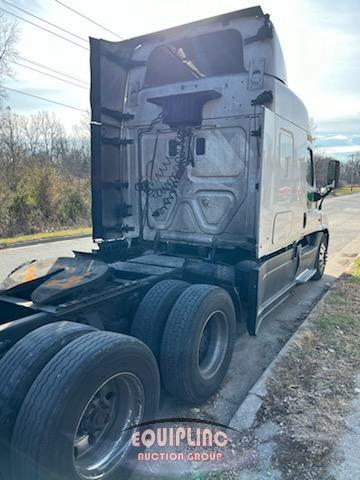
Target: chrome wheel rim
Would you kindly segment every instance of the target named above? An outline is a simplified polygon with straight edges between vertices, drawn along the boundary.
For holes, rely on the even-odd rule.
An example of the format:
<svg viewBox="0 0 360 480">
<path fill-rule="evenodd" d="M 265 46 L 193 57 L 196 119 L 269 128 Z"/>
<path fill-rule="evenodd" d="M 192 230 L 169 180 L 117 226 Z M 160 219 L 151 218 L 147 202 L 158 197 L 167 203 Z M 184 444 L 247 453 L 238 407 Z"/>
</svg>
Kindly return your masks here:
<svg viewBox="0 0 360 480">
<path fill-rule="evenodd" d="M 219 371 L 226 355 L 229 339 L 229 325 L 226 315 L 221 311 L 215 311 L 209 316 L 204 324 L 199 339 L 198 350 L 198 367 L 203 378 L 211 378 Z"/>
<path fill-rule="evenodd" d="M 88 480 L 95 480 L 104 478 L 121 464 L 131 445 L 131 436 L 134 431 L 125 429 L 141 422 L 143 417 L 144 399 L 144 391 L 140 380 L 134 375 L 130 373 L 121 373 L 110 378 L 100 386 L 87 404 L 82 413 L 79 420 L 73 442 L 73 458 L 74 466 L 81 479 Z"/>
</svg>

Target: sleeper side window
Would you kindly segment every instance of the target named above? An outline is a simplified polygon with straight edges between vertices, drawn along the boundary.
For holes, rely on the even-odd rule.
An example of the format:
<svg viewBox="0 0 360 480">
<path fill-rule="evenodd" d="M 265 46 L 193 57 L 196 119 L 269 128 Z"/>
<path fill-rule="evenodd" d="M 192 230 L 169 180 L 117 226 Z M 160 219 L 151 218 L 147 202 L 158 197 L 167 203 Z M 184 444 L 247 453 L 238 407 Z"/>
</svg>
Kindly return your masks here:
<svg viewBox="0 0 360 480">
<path fill-rule="evenodd" d="M 307 149 L 306 162 L 306 180 L 308 185 L 313 186 L 314 184 L 315 177 L 314 172 L 314 165 L 313 154 L 312 150 L 309 148 Z"/>
<path fill-rule="evenodd" d="M 280 174 L 282 178 L 286 178 L 290 176 L 292 163 L 293 163 L 293 157 L 294 145 L 293 136 L 289 132 L 281 130 L 280 133 L 280 146 L 279 150 L 280 162 L 280 167 L 281 171 Z"/>
</svg>

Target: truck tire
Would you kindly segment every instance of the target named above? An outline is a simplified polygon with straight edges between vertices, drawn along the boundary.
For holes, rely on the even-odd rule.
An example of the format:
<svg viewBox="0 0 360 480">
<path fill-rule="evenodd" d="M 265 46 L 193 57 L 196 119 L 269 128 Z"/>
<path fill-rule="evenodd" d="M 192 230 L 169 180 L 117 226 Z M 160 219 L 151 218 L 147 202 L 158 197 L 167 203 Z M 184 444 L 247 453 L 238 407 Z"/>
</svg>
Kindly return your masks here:
<svg viewBox="0 0 360 480">
<path fill-rule="evenodd" d="M 117 480 L 127 478 L 133 465 L 135 452 L 131 445 L 132 427 L 154 416 L 158 407 L 160 386 L 159 373 L 156 360 L 149 348 L 137 339 L 119 333 L 96 331 L 77 339 L 60 351 L 44 368 L 31 387 L 18 414 L 12 438 L 12 470 L 13 480 L 81 480 L 88 479 Z"/>
<path fill-rule="evenodd" d="M 319 246 L 315 263 L 314 268 L 315 266 L 316 272 L 312 278 L 313 281 L 319 280 L 323 277 L 326 265 L 327 260 L 328 248 L 328 244 L 327 239 L 324 234 L 323 236 Z"/>
<path fill-rule="evenodd" d="M 162 343 L 160 366 L 164 388 L 172 395 L 179 399 L 195 404 L 203 403 L 217 391 L 221 384 L 226 373 L 232 356 L 236 333 L 236 317 L 233 302 L 229 294 L 222 288 L 216 286 L 198 284 L 190 287 L 183 292 L 172 309 L 165 327 Z"/>
<path fill-rule="evenodd" d="M 140 304 L 135 315 L 132 325 L 131 334 L 142 341 L 151 349 L 159 362 L 162 337 L 166 321 L 171 310 L 176 301 L 179 297 L 189 285 L 188 283 L 180 280 L 165 280 L 158 283 L 147 292 Z"/>
<path fill-rule="evenodd" d="M 91 326 L 64 321 L 48 324 L 37 329 L 28 334 L 15 344 L 4 356 L 0 362 L 0 463 L 1 467 L 0 474 L 4 474 L 4 478 L 10 478 L 9 469 L 10 462 L 9 457 L 11 437 L 18 412 L 32 384 L 46 364 L 65 346 L 77 338 L 94 330 Z"/>
</svg>

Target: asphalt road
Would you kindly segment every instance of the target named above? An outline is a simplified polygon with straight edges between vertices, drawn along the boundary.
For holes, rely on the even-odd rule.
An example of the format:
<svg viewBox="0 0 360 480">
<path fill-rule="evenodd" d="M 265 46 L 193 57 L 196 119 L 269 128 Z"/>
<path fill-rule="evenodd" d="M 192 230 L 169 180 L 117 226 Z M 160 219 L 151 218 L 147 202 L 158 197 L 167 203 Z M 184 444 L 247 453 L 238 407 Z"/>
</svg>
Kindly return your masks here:
<svg viewBox="0 0 360 480">
<path fill-rule="evenodd" d="M 360 193 L 348 195 L 340 197 L 334 197 L 324 200 L 323 208 L 328 217 L 330 228 L 330 256 L 333 255 L 355 238 L 360 235 Z"/>
<path fill-rule="evenodd" d="M 14 269 L 21 264 L 34 259 L 40 260 L 54 257 L 67 256 L 73 256 L 73 250 L 77 250 L 90 252 L 93 247 L 95 247 L 90 237 L 76 239 L 44 243 L 32 245 L 22 246 L 0 250 L 0 281 Z"/>
<path fill-rule="evenodd" d="M 239 336 L 230 368 L 221 390 L 206 404 L 192 411 L 168 398 L 163 398 L 159 417 L 178 416 L 195 416 L 199 415 L 203 418 L 209 418 L 227 424 L 251 388 L 305 318 L 313 306 L 336 278 L 360 251 L 360 194 L 325 199 L 324 210 L 328 216 L 330 227 L 330 244 L 329 261 L 324 278 L 317 282 L 310 282 L 297 288 L 283 304 L 264 320 L 257 337 L 250 337 L 243 326 L 239 326 Z M 0 278 L 6 275 L 19 264 L 35 258 L 39 259 L 57 256 L 67 256 L 72 254 L 72 250 L 90 251 L 93 246 L 90 237 L 7 249 L 0 251 Z M 179 468 L 175 461 L 174 468 Z M 166 473 L 172 475 L 168 468 Z"/>
</svg>

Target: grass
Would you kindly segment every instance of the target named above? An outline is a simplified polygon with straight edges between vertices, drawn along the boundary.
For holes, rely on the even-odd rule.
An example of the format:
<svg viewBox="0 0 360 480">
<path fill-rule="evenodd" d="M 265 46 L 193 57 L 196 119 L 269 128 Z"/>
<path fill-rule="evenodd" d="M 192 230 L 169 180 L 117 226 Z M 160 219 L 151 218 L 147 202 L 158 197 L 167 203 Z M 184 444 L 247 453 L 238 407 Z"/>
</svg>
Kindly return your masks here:
<svg viewBox="0 0 360 480">
<path fill-rule="evenodd" d="M 356 261 L 354 266 L 351 279 L 350 278 L 351 283 L 360 283 L 360 261 Z"/>
<path fill-rule="evenodd" d="M 92 230 L 90 227 L 79 227 L 81 228 L 63 230 L 33 234 L 14 237 L 8 238 L 0 238 L 0 248 L 20 243 L 32 241 L 48 239 L 65 237 L 69 236 L 90 235 Z"/>
<path fill-rule="evenodd" d="M 276 467 L 280 469 L 285 479 L 326 478 L 326 468 L 332 461 L 336 461 L 333 448 L 337 439 L 344 428 L 344 422 L 354 394 L 356 376 L 360 369 L 360 290 L 356 284 L 360 283 L 360 262 L 358 258 L 351 273 L 342 276 L 329 293 L 320 303 L 310 318 L 309 324 L 275 370 L 274 374 L 268 384 L 268 393 L 258 417 L 259 424 L 270 420 L 282 426 L 277 442 L 277 454 L 273 461 Z"/>
<path fill-rule="evenodd" d="M 346 186 L 336 189 L 335 192 L 336 196 L 340 196 L 347 195 L 354 193 L 360 193 L 360 186 L 354 186 L 353 185 L 352 190 L 350 186 Z"/>
</svg>

